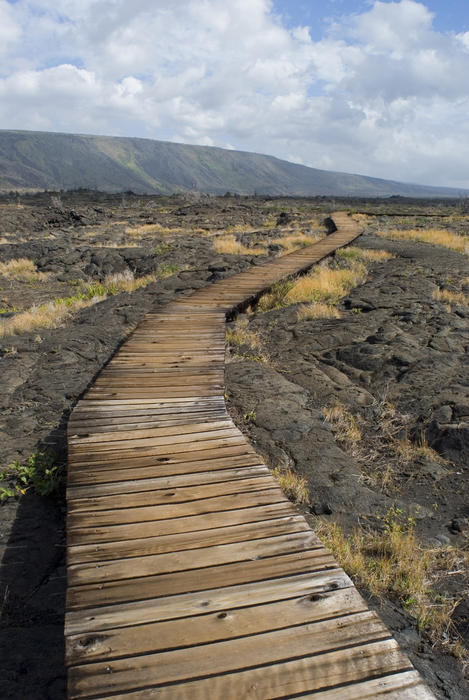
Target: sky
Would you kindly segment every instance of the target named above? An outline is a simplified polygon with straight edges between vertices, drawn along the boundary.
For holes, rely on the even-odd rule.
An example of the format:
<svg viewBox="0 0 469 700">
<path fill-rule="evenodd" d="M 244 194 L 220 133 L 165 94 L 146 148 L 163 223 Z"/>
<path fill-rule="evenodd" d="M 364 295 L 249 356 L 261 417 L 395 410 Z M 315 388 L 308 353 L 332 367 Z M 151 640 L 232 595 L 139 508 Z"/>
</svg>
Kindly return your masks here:
<svg viewBox="0 0 469 700">
<path fill-rule="evenodd" d="M 0 128 L 143 137 L 265 153 L 314 167 L 411 182 L 469 188 L 469 2 L 465 0 L 131 0 L 0 0 Z"/>
</svg>

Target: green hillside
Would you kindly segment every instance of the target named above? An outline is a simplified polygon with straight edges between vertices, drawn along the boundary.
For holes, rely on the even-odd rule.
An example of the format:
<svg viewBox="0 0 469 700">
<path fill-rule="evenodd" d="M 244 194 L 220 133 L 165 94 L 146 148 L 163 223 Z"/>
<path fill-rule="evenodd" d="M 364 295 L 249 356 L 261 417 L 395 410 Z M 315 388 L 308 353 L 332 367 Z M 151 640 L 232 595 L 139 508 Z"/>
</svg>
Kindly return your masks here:
<svg viewBox="0 0 469 700">
<path fill-rule="evenodd" d="M 191 190 L 219 194 L 229 191 L 234 193 L 306 196 L 312 195 L 373 196 L 381 197 L 395 195 L 419 197 L 460 196 L 460 190 L 413 185 L 362 176 L 315 169 L 295 164 L 269 156 L 202 146 L 195 146 L 137 138 L 124 138 L 37 132 L 0 130 L 0 191 L 31 189 L 65 190 L 83 187 L 113 192 L 131 190 L 137 193 L 169 193 Z"/>
</svg>

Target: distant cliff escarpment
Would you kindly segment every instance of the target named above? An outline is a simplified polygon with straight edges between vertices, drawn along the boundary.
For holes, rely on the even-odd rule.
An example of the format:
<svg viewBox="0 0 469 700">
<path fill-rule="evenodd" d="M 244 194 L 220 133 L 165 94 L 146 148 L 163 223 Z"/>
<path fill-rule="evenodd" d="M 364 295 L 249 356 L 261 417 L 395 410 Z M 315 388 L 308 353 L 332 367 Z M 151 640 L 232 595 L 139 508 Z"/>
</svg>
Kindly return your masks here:
<svg viewBox="0 0 469 700">
<path fill-rule="evenodd" d="M 458 196 L 462 192 L 450 188 L 428 187 L 306 167 L 266 155 L 202 146 L 195 146 L 147 139 L 4 130 L 0 130 L 0 190 L 64 190 L 84 188 L 115 192 L 131 190 L 137 193 L 167 194 L 176 192 L 195 191 L 217 194 L 225 193 L 303 196 L 328 195 L 338 196 L 385 197 L 396 195 L 411 197 L 445 197 Z"/>
</svg>

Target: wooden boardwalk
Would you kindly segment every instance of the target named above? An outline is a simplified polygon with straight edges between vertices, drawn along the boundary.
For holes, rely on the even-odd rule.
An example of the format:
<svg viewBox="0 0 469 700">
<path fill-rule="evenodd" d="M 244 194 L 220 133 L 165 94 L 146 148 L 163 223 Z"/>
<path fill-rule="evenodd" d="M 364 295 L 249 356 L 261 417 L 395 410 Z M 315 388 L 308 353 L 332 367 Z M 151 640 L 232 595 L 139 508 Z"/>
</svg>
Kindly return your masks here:
<svg viewBox="0 0 469 700">
<path fill-rule="evenodd" d="M 147 315 L 75 408 L 69 424 L 68 515 L 68 575 L 66 633 L 69 698 L 228 700 L 305 697 L 335 700 L 378 697 L 415 699 L 434 698 L 375 613 L 370 611 L 350 581 L 286 497 L 262 461 L 230 419 L 224 403 L 225 317 L 279 280 L 303 270 L 358 236 L 361 231 L 349 217 L 340 213 L 333 216 L 339 230 L 318 243 L 206 287 Z"/>
</svg>

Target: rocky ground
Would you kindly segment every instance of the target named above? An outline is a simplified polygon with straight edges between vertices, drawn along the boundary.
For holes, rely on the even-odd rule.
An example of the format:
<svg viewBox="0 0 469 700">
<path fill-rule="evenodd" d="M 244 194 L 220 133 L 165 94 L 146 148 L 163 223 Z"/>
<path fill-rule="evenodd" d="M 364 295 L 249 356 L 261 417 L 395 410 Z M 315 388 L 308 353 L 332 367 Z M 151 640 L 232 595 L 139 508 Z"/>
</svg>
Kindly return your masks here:
<svg viewBox="0 0 469 700">
<path fill-rule="evenodd" d="M 249 348 L 233 351 L 227 369 L 227 390 L 231 414 L 272 466 L 289 466 L 307 478 L 310 494 L 308 516 L 336 519 L 347 532 L 359 524 L 379 528 L 382 516 L 396 508 L 414 519 L 419 536 L 431 547 L 466 547 L 469 492 L 467 469 L 469 398 L 467 379 L 469 308 L 432 299 L 433 290 L 441 287 L 460 292 L 467 285 L 468 265 L 465 255 L 422 243 L 389 240 L 375 235 L 377 227 L 390 228 L 403 213 L 414 223 L 458 229 L 467 226 L 466 218 L 454 217 L 455 205 L 394 201 L 384 202 L 275 201 L 238 198 L 144 198 L 78 193 L 72 195 L 48 195 L 0 201 L 0 263 L 21 258 L 31 258 L 46 278 L 27 281 L 0 277 L 0 323 L 34 306 L 75 295 L 87 284 L 130 272 L 135 278 L 162 271 L 160 279 L 131 293 L 120 293 L 75 312 L 59 327 L 0 338 L 0 364 L 2 373 L 0 462 L 4 468 L 14 460 L 24 463 L 37 449 L 51 448 L 59 465 L 65 461 L 65 424 L 71 408 L 109 357 L 148 309 L 279 253 L 278 235 L 311 226 L 311 221 L 342 205 L 377 215 L 366 218 L 366 232 L 357 246 L 390 251 L 397 257 L 372 266 L 367 281 L 340 302 L 341 318 L 298 321 L 296 305 L 247 316 L 249 326 L 262 340 L 264 361 L 253 360 Z M 63 698 L 64 514 L 63 492 L 45 498 L 33 494 L 31 489 L 19 499 L 9 498 L 0 507 L 0 547 L 3 554 L 1 602 L 0 654 L 4 697 Z M 374 604 L 439 696 L 455 699 L 469 695 L 460 662 L 420 638 L 411 617 L 391 598 Z M 363 438 L 360 448 L 342 443 L 321 411 L 340 401 L 358 420 Z M 423 439 L 448 461 L 435 460 L 425 452 L 410 461 L 396 459 L 385 429 L 391 424 L 393 433 L 416 442 Z M 265 256 L 217 254 L 213 240 L 227 232 L 248 247 L 263 244 Z M 453 615 L 460 636 L 468 638 L 468 609 L 460 602 Z M 458 600 L 467 585 L 464 574 L 455 574 L 444 582 Z M 390 419 L 384 407 L 392 404 L 395 412 Z"/>
</svg>

